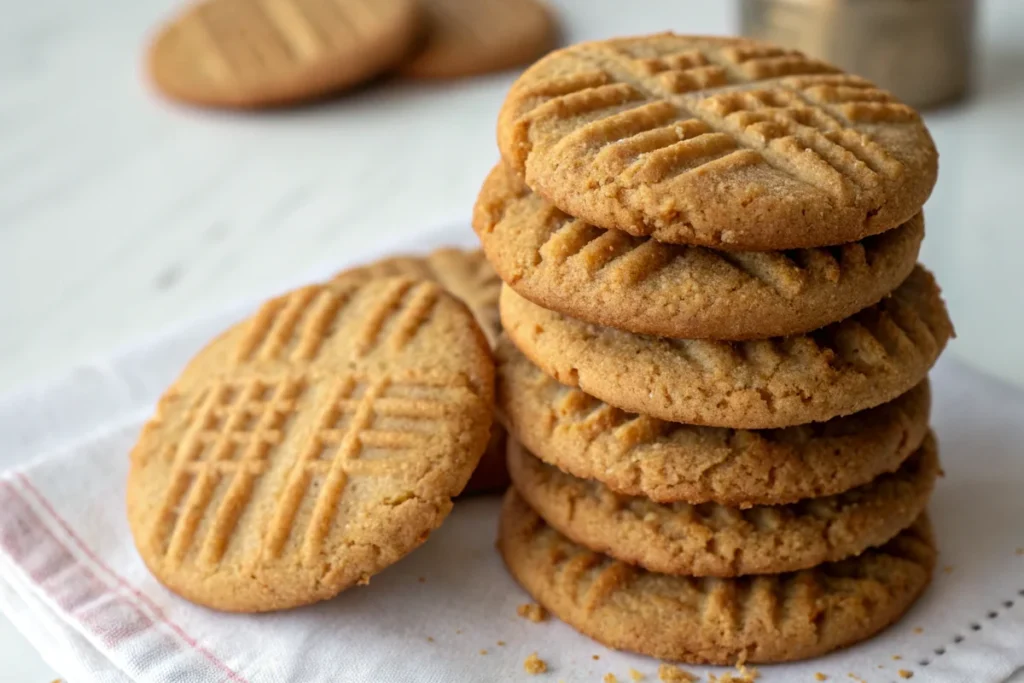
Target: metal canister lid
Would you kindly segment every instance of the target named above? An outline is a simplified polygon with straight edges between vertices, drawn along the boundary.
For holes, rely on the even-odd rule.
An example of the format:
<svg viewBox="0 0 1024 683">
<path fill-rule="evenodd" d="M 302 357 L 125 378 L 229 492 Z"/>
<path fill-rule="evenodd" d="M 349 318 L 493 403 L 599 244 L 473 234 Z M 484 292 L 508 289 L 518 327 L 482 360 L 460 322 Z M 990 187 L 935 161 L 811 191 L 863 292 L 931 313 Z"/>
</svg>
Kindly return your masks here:
<svg viewBox="0 0 1024 683">
<path fill-rule="evenodd" d="M 833 63 L 847 71 L 868 78 L 913 106 L 923 108 L 959 98 L 968 91 L 971 76 L 976 0 L 740 0 L 741 31 L 744 35 L 794 48 Z"/>
</svg>

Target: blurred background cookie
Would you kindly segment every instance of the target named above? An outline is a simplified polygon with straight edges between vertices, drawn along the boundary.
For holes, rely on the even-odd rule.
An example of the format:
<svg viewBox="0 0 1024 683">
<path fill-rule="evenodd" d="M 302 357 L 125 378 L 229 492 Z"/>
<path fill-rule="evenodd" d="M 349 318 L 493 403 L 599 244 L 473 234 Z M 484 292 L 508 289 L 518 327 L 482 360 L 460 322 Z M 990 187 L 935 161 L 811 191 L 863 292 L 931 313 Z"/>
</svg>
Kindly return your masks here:
<svg viewBox="0 0 1024 683">
<path fill-rule="evenodd" d="M 201 105 L 241 108 L 254 108 L 298 103 L 322 97 L 370 79 L 395 65 L 407 54 L 417 35 L 419 14 L 413 0 L 205 0 L 191 6 L 160 30 L 149 48 L 148 69 L 157 88 L 170 98 Z"/>
<path fill-rule="evenodd" d="M 557 40 L 557 26 L 552 14 L 546 5 L 536 0 L 421 0 L 426 27 L 421 50 L 400 70 L 403 75 L 418 78 L 452 78 L 501 70 L 529 63 L 555 47 Z"/>
</svg>

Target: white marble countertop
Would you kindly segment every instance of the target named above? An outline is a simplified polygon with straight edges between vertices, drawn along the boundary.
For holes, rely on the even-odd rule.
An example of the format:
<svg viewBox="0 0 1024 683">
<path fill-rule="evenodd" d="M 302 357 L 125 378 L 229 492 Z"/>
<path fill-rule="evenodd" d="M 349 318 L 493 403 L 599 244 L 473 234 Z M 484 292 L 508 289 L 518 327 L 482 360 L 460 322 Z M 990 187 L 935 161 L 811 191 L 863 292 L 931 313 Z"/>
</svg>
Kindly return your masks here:
<svg viewBox="0 0 1024 683">
<path fill-rule="evenodd" d="M 496 159 L 494 132 L 496 110 L 512 77 L 508 74 L 445 84 L 384 83 L 312 109 L 257 115 L 222 114 L 174 107 L 153 96 L 139 74 L 139 56 L 149 30 L 177 4 L 174 0 L 52 0 L 6 6 L 0 28 L 0 341 L 0 391 L 60 373 L 64 368 L 139 340 L 168 325 L 209 313 L 387 234 L 412 236 L 434 223 L 467 218 L 481 180 Z M 991 373 L 1024 384 L 1024 361 L 1016 350 L 1024 325 L 1019 259 L 1024 250 L 1018 207 L 1024 179 L 1024 3 L 1014 0 L 982 2 L 979 76 L 975 95 L 963 105 L 927 115 L 941 152 L 941 179 L 926 209 L 928 234 L 922 259 L 938 273 L 960 335 L 950 350 Z M 574 2 L 560 1 L 568 40 L 669 29 L 695 33 L 735 32 L 732 3 L 673 0 Z M 46 681 L 56 676 L 0 617 L 0 681 Z"/>
</svg>

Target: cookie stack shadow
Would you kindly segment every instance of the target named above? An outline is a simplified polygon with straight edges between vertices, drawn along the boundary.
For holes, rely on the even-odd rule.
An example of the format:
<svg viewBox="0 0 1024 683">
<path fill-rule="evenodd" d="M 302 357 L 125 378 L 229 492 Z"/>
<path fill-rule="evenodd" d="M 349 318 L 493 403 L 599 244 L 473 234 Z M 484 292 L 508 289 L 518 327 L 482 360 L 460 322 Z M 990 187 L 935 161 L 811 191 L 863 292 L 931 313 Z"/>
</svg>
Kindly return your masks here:
<svg viewBox="0 0 1024 683">
<path fill-rule="evenodd" d="M 937 554 L 925 507 L 940 472 L 935 438 L 928 429 L 930 401 L 927 373 L 954 332 L 933 277 L 915 261 L 925 232 L 921 209 L 935 182 L 938 155 L 918 114 L 872 84 L 792 51 L 740 40 L 665 35 L 575 45 L 546 56 L 513 84 L 499 117 L 498 136 L 502 160 L 482 185 L 473 222 L 487 257 L 504 282 L 499 304 L 504 335 L 498 340 L 498 412 L 511 435 L 507 461 L 513 482 L 503 508 L 498 546 L 512 575 L 540 604 L 573 627 L 607 645 L 666 659 L 697 663 L 773 662 L 813 657 L 870 637 L 900 618 L 928 585 Z"/>
</svg>

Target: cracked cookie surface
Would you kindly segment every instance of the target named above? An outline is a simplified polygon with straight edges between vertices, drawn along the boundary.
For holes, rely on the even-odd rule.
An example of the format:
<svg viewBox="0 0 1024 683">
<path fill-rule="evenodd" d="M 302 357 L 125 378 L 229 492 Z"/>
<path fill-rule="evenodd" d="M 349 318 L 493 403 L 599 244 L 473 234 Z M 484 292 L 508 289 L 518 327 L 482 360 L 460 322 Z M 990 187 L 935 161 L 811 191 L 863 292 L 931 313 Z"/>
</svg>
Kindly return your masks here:
<svg viewBox="0 0 1024 683">
<path fill-rule="evenodd" d="M 252 317 L 230 328 L 198 353 L 162 397 L 132 452 L 127 493 L 129 523 L 140 555 L 158 580 L 189 600 L 221 610 L 249 612 L 288 608 L 329 598 L 351 585 L 362 583 L 421 544 L 448 514 L 487 445 L 493 409 L 493 365 L 487 341 L 467 307 L 435 283 L 407 278 L 370 278 L 358 273 L 322 285 L 307 286 L 266 302 Z"/>
</svg>

